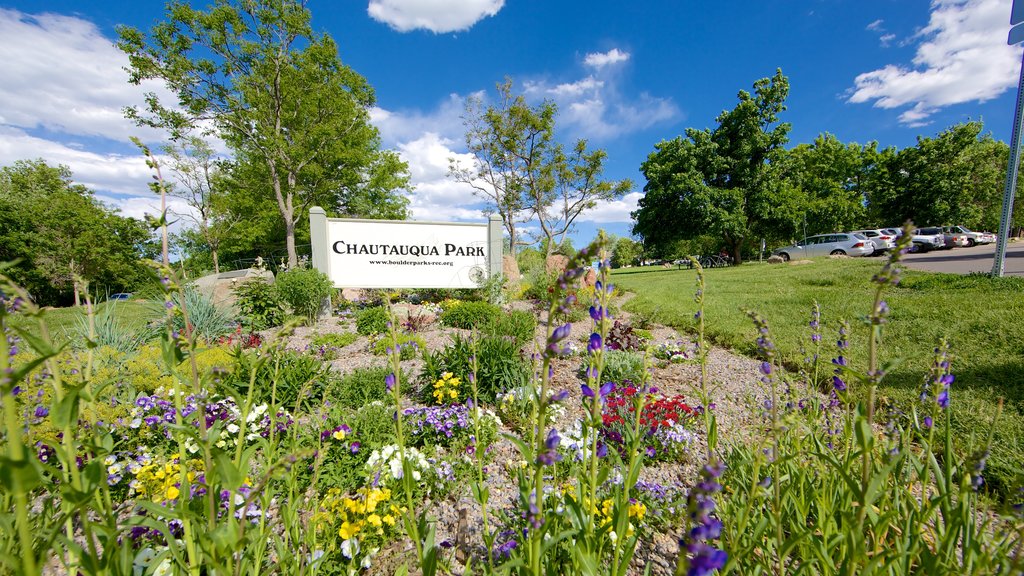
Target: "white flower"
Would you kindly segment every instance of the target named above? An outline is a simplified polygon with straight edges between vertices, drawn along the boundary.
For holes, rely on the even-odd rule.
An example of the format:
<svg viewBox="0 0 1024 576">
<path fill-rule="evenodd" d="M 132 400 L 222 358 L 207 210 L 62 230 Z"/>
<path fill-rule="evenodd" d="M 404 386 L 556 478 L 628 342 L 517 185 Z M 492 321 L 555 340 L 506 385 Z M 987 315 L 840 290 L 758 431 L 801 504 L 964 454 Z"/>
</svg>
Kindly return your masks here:
<svg viewBox="0 0 1024 576">
<path fill-rule="evenodd" d="M 240 428 L 237 424 L 233 423 L 230 423 L 226 428 L 228 432 L 232 434 L 236 434 L 239 432 Z"/>
<path fill-rule="evenodd" d="M 342 554 L 347 558 L 354 559 L 359 552 L 359 542 L 357 538 L 351 538 L 342 542 L 341 547 Z"/>
</svg>

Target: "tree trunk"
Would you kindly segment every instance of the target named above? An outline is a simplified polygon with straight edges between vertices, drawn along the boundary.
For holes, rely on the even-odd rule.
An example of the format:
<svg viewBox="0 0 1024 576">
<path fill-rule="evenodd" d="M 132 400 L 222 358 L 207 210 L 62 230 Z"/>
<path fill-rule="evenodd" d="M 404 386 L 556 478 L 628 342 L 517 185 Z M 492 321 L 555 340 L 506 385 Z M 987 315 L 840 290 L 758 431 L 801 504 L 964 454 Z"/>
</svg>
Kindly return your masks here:
<svg viewBox="0 0 1024 576">
<path fill-rule="evenodd" d="M 742 243 L 736 243 L 731 246 L 731 250 L 733 261 L 733 265 L 738 265 L 742 264 Z"/>
<path fill-rule="evenodd" d="M 219 262 L 218 251 L 215 249 L 211 249 L 211 254 L 213 262 L 214 270 L 215 275 L 220 273 L 219 268 Z"/>
<path fill-rule="evenodd" d="M 298 263 L 295 240 L 295 232 L 296 228 L 295 223 L 290 216 L 286 220 L 286 245 L 288 257 L 288 268 L 290 269 L 296 267 Z"/>
</svg>

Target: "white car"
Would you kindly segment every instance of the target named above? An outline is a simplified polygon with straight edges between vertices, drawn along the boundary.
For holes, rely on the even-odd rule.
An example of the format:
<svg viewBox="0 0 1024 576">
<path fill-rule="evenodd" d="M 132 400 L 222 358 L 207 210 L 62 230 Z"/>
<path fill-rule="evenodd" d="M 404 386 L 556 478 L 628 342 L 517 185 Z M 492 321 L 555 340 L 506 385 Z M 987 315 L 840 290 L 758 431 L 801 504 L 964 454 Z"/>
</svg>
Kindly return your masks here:
<svg viewBox="0 0 1024 576">
<path fill-rule="evenodd" d="M 988 232 L 974 232 L 962 226 L 957 225 L 943 227 L 943 231 L 949 234 L 955 234 L 966 238 L 966 246 L 973 246 L 979 244 L 987 244 L 995 242 L 996 238 L 995 234 Z"/>
<path fill-rule="evenodd" d="M 866 256 L 874 253 L 874 244 L 865 236 L 854 233 L 836 233 L 811 236 L 792 245 L 776 249 L 772 253 L 779 256 L 785 261 L 812 257 L 833 255 Z"/>
<path fill-rule="evenodd" d="M 860 234 L 868 238 L 874 244 L 874 251 L 872 255 L 880 254 L 895 248 L 897 236 L 893 234 L 880 229 L 853 230 L 853 234 Z"/>
</svg>

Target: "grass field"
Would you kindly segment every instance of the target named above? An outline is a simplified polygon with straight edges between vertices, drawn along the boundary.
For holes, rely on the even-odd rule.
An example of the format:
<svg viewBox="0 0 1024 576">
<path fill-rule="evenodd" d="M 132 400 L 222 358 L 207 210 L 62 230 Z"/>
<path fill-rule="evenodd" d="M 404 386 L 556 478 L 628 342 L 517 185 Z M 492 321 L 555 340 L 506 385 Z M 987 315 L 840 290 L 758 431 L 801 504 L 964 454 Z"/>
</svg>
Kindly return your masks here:
<svg viewBox="0 0 1024 576">
<path fill-rule="evenodd" d="M 984 433 L 1000 398 L 1004 398 L 1006 407 L 997 432 L 989 467 L 990 486 L 1005 494 L 1019 483 L 1024 466 L 1024 293 L 1024 279 L 967 276 L 905 271 L 902 283 L 884 296 L 892 311 L 884 336 L 881 361 L 897 361 L 880 388 L 881 397 L 905 408 L 917 400 L 937 342 L 944 336 L 952 346 L 955 381 L 952 391 L 954 429 L 963 438 Z M 874 286 L 869 279 L 882 266 L 882 259 L 818 260 L 802 265 L 747 264 L 741 267 L 706 270 L 705 316 L 709 337 L 718 344 L 747 355 L 755 354 L 755 329 L 742 310 L 755 310 L 767 318 L 777 346 L 785 359 L 794 364 L 801 358 L 800 347 L 809 341 L 810 309 L 816 300 L 822 308 L 823 360 L 835 357 L 835 338 L 840 320 L 848 320 L 852 328 L 851 351 L 846 356 L 861 370 L 866 366 L 868 329 L 863 320 L 871 306 Z M 695 271 L 634 268 L 615 271 L 614 282 L 636 295 L 625 309 L 682 330 L 693 330 Z"/>
<path fill-rule="evenodd" d="M 106 314 L 112 314 L 116 322 L 124 328 L 132 330 L 142 328 L 149 320 L 160 317 L 160 310 L 154 309 L 153 304 L 145 301 L 108 301 L 96 305 L 94 309 L 98 318 Z M 54 342 L 61 344 L 70 340 L 70 335 L 87 326 L 87 316 L 85 305 L 76 307 L 46 309 L 44 313 L 47 325 Z M 8 323 L 15 328 L 36 328 L 35 320 L 16 314 L 8 317 Z"/>
</svg>

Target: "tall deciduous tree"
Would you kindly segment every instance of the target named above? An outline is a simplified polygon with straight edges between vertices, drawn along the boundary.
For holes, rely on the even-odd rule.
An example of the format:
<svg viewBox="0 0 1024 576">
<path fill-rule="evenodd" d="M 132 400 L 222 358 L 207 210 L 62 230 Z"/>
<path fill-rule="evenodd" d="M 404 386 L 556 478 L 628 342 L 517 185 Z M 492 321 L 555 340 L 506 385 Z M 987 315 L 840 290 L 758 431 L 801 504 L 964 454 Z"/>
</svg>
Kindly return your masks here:
<svg viewBox="0 0 1024 576">
<path fill-rule="evenodd" d="M 474 97 L 468 100 L 464 119 L 467 148 L 474 158 L 472 166 L 462 166 L 454 158 L 450 162 L 450 175 L 457 181 L 469 184 L 477 195 L 488 203 L 484 213 L 497 213 L 502 219 L 513 254 L 518 246 L 531 243 L 520 238 L 518 225 L 533 220 L 538 224 L 542 235 L 534 240 L 542 240 L 549 255 L 561 245 L 581 214 L 597 205 L 598 201 L 619 198 L 633 186 L 629 180 L 615 182 L 602 179 L 606 153 L 602 150 L 588 150 L 587 140 L 577 140 L 570 152 L 553 139 L 558 107 L 550 100 L 531 107 L 522 95 L 513 95 L 511 79 L 498 85 L 499 100 L 497 105 L 484 107 L 483 99 Z"/>
<path fill-rule="evenodd" d="M 116 292 L 132 288 L 145 281 L 148 272 L 139 259 L 156 255 L 149 228 L 140 221 L 123 217 L 102 205 L 87 188 L 73 183 L 67 166 L 51 167 L 41 160 L 18 162 L 11 166 L 0 169 L 0 261 L 19 260 L 19 264 L 10 270 L 11 277 L 26 288 L 41 305 L 63 304 L 73 300 L 77 305 L 79 294 L 91 288 Z"/>
<path fill-rule="evenodd" d="M 827 133 L 818 136 L 812 144 L 799 144 L 784 154 L 780 162 L 785 179 L 800 195 L 802 211 L 807 228 L 799 231 L 810 235 L 856 229 L 865 225 L 867 212 L 864 188 L 864 181 L 873 164 L 873 158 L 877 156 L 874 143 L 864 147 L 857 144 L 844 144 L 833 135 Z"/>
<path fill-rule="evenodd" d="M 119 47 L 130 56 L 130 81 L 136 84 L 148 79 L 162 79 L 177 97 L 178 103 L 165 103 L 150 93 L 146 110 L 128 109 L 127 114 L 141 124 L 167 128 L 177 137 L 198 122 L 210 121 L 241 162 L 257 165 L 264 181 L 251 191 L 271 193 L 283 221 L 289 265 L 297 264 L 296 228 L 314 202 L 336 212 L 342 197 L 354 187 L 380 185 L 391 187 L 386 193 L 408 186 L 407 165 L 381 150 L 379 134 L 369 121 L 368 108 L 375 103 L 374 92 L 363 77 L 341 63 L 333 39 L 313 32 L 305 5 L 294 0 L 217 0 L 205 13 L 177 0 L 168 4 L 167 21 L 156 25 L 149 35 L 130 27 L 119 28 Z"/>
<path fill-rule="evenodd" d="M 228 213 L 225 198 L 225 191 L 221 188 L 222 176 L 222 165 L 216 158 L 213 148 L 201 138 L 191 135 L 164 147 L 164 151 L 170 158 L 169 168 L 175 177 L 176 185 L 170 186 L 170 194 L 184 200 L 195 212 L 182 215 L 193 221 L 199 236 L 205 244 L 211 256 L 214 273 L 219 273 L 219 248 L 233 226 L 240 221 L 240 217 Z"/>
<path fill-rule="evenodd" d="M 795 228 L 798 193 L 781 178 L 776 162 L 783 153 L 790 125 L 779 121 L 789 89 L 788 80 L 779 69 L 773 77 L 755 81 L 753 95 L 743 90 L 738 93 L 739 102 L 735 108 L 718 116 L 715 130 L 687 129 L 685 137 L 659 143 L 640 168 L 648 181 L 634 217 L 633 232 L 643 237 L 645 248 L 657 254 L 666 252 L 676 241 L 711 234 L 720 237 L 737 264 L 741 262 L 744 247 L 753 236 L 774 237 L 792 232 Z"/>
</svg>

